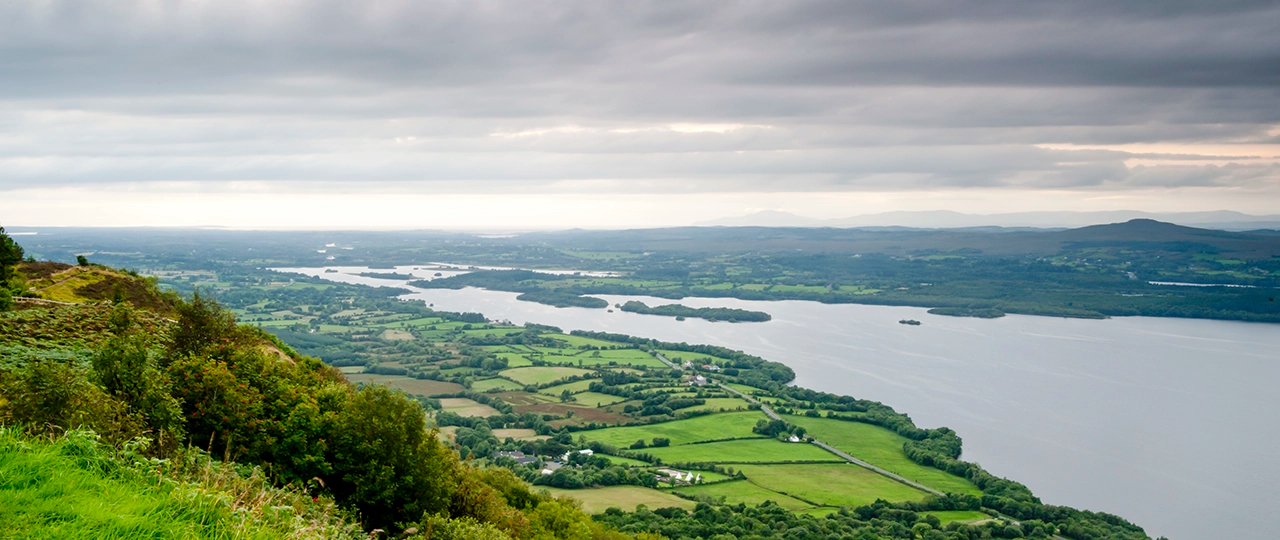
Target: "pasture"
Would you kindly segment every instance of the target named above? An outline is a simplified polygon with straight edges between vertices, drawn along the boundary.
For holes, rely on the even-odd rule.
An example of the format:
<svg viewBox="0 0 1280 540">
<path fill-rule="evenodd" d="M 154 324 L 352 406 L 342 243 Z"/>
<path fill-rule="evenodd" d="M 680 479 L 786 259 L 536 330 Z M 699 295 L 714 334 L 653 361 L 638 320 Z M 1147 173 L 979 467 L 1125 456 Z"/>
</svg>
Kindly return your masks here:
<svg viewBox="0 0 1280 540">
<path fill-rule="evenodd" d="M 671 488 L 672 491 L 697 497 L 708 497 L 714 500 L 718 500 L 722 497 L 725 502 L 729 504 L 743 503 L 749 505 L 760 505 L 767 501 L 771 501 L 788 510 L 800 510 L 810 508 L 814 506 L 805 502 L 764 488 L 756 485 L 747 480 L 736 480 L 736 481 Z"/>
<path fill-rule="evenodd" d="M 593 380 L 580 380 L 568 383 L 545 388 L 538 391 L 541 393 L 557 396 L 561 395 L 566 390 L 573 394 L 587 391 L 592 381 Z"/>
<path fill-rule="evenodd" d="M 515 382 L 500 378 L 491 378 L 472 382 L 471 389 L 478 392 L 487 392 L 491 390 L 510 391 L 522 390 L 523 386 Z"/>
<path fill-rule="evenodd" d="M 978 511 L 966 511 L 961 510 L 957 511 L 935 511 L 921 512 L 922 517 L 925 515 L 933 515 L 938 518 L 944 526 L 951 522 L 970 523 L 991 519 L 991 516 Z"/>
<path fill-rule="evenodd" d="M 525 367 L 505 370 L 499 373 L 504 377 L 525 385 L 535 385 L 546 384 L 570 377 L 593 373 L 592 370 L 581 369 L 569 367 Z"/>
<path fill-rule="evenodd" d="M 761 438 L 675 446 L 660 448 L 650 448 L 643 450 L 666 463 L 692 463 L 699 462 L 722 463 L 767 463 L 805 461 L 837 461 L 838 457 L 816 446 L 805 443 L 786 443 L 771 439 Z"/>
<path fill-rule="evenodd" d="M 446 398 L 439 400 L 444 411 L 449 412 L 466 417 L 486 417 L 499 414 L 499 412 L 491 407 L 466 398 Z"/>
<path fill-rule="evenodd" d="M 583 510 L 591 514 L 599 514 L 611 507 L 616 507 L 628 512 L 635 511 L 637 505 L 643 504 L 650 509 L 673 507 L 692 509 L 696 503 L 662 491 L 636 486 L 610 486 L 601 488 L 572 490 L 553 488 L 541 488 L 558 498 L 571 498 L 581 502 Z"/>
<path fill-rule="evenodd" d="M 753 465 L 741 465 L 736 467 L 747 475 L 749 481 L 761 487 L 825 506 L 842 506 L 855 507 L 872 503 L 877 499 L 895 502 L 921 499 L 927 494 L 853 464 L 837 464 Z"/>
<path fill-rule="evenodd" d="M 756 411 L 743 412 L 717 414 L 640 426 L 619 427 L 580 432 L 579 435 L 586 436 L 588 440 L 593 440 L 616 446 L 625 447 L 640 439 L 648 441 L 655 437 L 669 438 L 674 446 L 692 442 L 747 437 L 758 437 L 751 430 L 759 419 L 765 419 L 763 413 Z"/>
<path fill-rule="evenodd" d="M 573 396 L 577 403 L 585 406 L 594 407 L 606 406 L 611 404 L 620 402 L 626 400 L 623 397 L 607 394 L 592 392 L 583 392 Z"/>
<path fill-rule="evenodd" d="M 813 418 L 801 416 L 785 416 L 787 420 L 806 429 L 810 435 L 821 441 L 864 461 L 929 487 L 945 492 L 981 494 L 980 490 L 966 479 L 910 461 L 902 451 L 902 445 L 907 439 L 889 430 L 868 424 L 823 418 Z"/>
</svg>

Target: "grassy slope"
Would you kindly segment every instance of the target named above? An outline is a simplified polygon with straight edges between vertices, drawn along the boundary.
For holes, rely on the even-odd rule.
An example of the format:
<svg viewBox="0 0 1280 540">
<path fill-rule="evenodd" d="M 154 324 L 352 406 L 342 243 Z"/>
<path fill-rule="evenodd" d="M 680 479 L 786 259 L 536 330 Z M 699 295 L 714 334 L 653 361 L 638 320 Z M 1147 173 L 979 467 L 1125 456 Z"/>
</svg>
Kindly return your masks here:
<svg viewBox="0 0 1280 540">
<path fill-rule="evenodd" d="M 0 429 L 0 538 L 189 538 L 236 539 L 311 538 L 339 537 L 337 531 L 302 530 L 317 523 L 303 518 L 292 520 L 299 498 L 266 488 L 253 493 L 237 493 L 232 484 L 198 484 L 145 478 L 109 458 L 88 436 L 76 434 L 53 443 L 22 438 L 13 429 Z"/>
</svg>

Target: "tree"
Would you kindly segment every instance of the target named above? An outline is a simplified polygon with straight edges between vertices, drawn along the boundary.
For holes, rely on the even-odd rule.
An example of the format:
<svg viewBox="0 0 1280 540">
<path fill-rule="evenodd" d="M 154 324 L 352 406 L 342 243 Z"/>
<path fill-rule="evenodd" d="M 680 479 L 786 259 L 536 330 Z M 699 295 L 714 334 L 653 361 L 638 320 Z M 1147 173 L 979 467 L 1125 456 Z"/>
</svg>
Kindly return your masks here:
<svg viewBox="0 0 1280 540">
<path fill-rule="evenodd" d="M 12 304 L 10 288 L 10 279 L 15 265 L 23 260 L 24 250 L 6 234 L 4 228 L 0 226 L 0 311 L 9 309 Z"/>
<path fill-rule="evenodd" d="M 170 333 L 169 361 L 196 355 L 209 354 L 215 356 L 224 356 L 228 349 L 233 349 L 243 336 L 237 325 L 233 314 L 219 305 L 216 301 L 201 294 L 197 291 L 189 301 L 179 302 L 175 307 L 178 317 L 178 322 Z"/>
<path fill-rule="evenodd" d="M 77 264 L 80 266 L 87 266 L 90 264 L 89 263 L 87 259 L 84 255 L 78 255 L 76 256 Z"/>
</svg>

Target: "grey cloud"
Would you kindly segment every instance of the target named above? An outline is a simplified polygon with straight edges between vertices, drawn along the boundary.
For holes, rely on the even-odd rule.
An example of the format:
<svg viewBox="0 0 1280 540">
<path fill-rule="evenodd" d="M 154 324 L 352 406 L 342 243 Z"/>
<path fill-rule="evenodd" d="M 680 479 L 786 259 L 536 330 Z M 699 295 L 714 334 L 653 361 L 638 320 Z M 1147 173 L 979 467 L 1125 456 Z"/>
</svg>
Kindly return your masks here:
<svg viewBox="0 0 1280 540">
<path fill-rule="evenodd" d="M 612 189 L 619 191 L 890 189 L 983 186 L 1095 189 L 1247 185 L 1278 181 L 1274 165 L 1124 167 L 1124 161 L 1137 153 L 1048 151 L 1036 143 L 1117 144 L 1137 142 L 1277 142 L 1280 109 L 1280 7 L 1273 2 L 947 1 L 910 2 L 254 2 L 51 2 L 0 5 L 0 190 L 39 185 L 139 182 L 259 182 L 402 183 L 401 189 L 469 190 Z M 682 123 L 743 124 L 722 133 L 685 133 L 667 128 Z"/>
</svg>

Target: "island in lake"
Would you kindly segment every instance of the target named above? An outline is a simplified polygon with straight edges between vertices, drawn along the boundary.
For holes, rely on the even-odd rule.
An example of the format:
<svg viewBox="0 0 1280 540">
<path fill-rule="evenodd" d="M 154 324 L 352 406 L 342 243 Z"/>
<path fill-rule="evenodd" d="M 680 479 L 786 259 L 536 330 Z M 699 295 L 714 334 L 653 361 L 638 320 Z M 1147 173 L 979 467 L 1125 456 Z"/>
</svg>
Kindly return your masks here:
<svg viewBox="0 0 1280 540">
<path fill-rule="evenodd" d="M 763 322 L 771 320 L 771 316 L 766 312 L 729 308 L 694 308 L 678 304 L 669 304 L 655 307 L 651 307 L 641 301 L 629 301 L 619 306 L 621 310 L 627 312 L 675 317 L 679 320 L 689 317 L 700 318 L 715 322 L 719 321 L 738 322 Z"/>
</svg>

